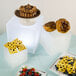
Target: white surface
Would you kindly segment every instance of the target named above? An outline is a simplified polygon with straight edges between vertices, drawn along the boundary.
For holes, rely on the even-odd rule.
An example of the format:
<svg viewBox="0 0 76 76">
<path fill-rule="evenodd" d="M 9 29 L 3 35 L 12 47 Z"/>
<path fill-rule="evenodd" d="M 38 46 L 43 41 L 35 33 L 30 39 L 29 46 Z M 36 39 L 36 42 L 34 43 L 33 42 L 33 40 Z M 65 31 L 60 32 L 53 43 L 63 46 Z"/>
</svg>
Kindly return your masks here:
<svg viewBox="0 0 76 76">
<path fill-rule="evenodd" d="M 60 55 L 56 61 L 55 61 L 53 65 L 51 65 L 50 70 L 55 73 L 59 75 L 60 76 L 67 76 L 67 75 L 60 72 L 56 70 L 55 66 L 58 62 L 60 57 L 67 56 L 72 57 L 76 57 L 76 55 L 74 55 L 68 52 L 64 52 L 61 56 Z"/>
<path fill-rule="evenodd" d="M 59 31 L 48 32 L 43 29 L 42 28 L 41 38 L 40 43 L 41 41 L 41 44 L 49 55 L 51 56 L 55 56 L 57 53 L 61 53 L 65 51 L 68 51 L 69 46 L 71 37 L 71 32 L 70 31 L 67 33 L 65 34 L 57 32 Z"/>
<path fill-rule="evenodd" d="M 36 20 L 35 24 L 29 26 L 27 25 L 25 26 L 20 23 L 19 18 L 18 18 L 15 16 L 11 19 L 10 20 L 7 24 L 6 27 L 7 31 L 7 35 L 8 41 L 11 41 L 17 38 L 23 42 L 23 43 L 27 48 L 30 54 L 31 53 L 35 53 L 35 51 L 39 42 L 40 35 L 41 31 L 41 28 L 43 24 L 43 17 L 41 16 L 39 16 Z"/>
<path fill-rule="evenodd" d="M 37 6 L 41 11 L 45 18 L 45 22 L 52 21 L 52 20 L 56 20 L 63 17 L 64 18 L 65 18 L 70 21 L 72 29 L 72 33 L 75 34 L 76 34 L 76 0 L 30 0 L 30 4 L 31 2 L 32 4 Z M 7 22 L 14 14 L 14 9 L 15 11 L 18 7 L 19 9 L 19 6 L 26 4 L 28 0 L 0 0 L 0 11 L 1 9 L 0 14 L 0 33 L 3 33 L 5 30 L 5 26 Z"/>
<path fill-rule="evenodd" d="M 28 57 L 27 56 L 27 50 L 24 50 L 20 52 L 18 50 L 18 53 L 12 54 L 10 54 L 7 48 L 4 48 L 4 55 L 5 59 L 9 65 L 13 68 L 17 67 L 25 62 L 26 62 Z"/>
</svg>

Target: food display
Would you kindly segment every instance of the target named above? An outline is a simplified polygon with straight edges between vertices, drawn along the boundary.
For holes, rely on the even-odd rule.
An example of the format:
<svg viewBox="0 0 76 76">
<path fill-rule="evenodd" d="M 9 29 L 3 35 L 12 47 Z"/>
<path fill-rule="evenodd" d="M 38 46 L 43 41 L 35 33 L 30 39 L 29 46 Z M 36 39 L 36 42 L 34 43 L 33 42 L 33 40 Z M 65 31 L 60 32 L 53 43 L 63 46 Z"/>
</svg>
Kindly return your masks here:
<svg viewBox="0 0 76 76">
<path fill-rule="evenodd" d="M 42 46 L 43 46 L 49 56 L 50 55 L 52 57 L 56 55 L 57 54 L 65 52 L 63 51 L 68 51 L 71 39 L 71 35 L 72 37 L 70 27 L 70 23 L 65 19 L 60 18 L 60 19 L 55 22 L 56 21 L 51 21 L 43 25 L 41 36 L 40 42 Z"/>
<path fill-rule="evenodd" d="M 55 61 L 51 64 L 50 69 L 50 70 L 59 76 L 76 76 L 76 55 L 70 52 L 65 52 L 63 53 L 59 56 L 55 59 L 57 60 L 53 60 Z"/>
<path fill-rule="evenodd" d="M 51 23 L 51 21 L 45 24 L 43 27 L 47 32 L 51 32 L 56 30 L 56 28 L 58 32 L 63 33 L 67 33 L 70 29 L 70 25 L 69 21 L 65 20 L 67 19 L 62 18 L 58 20 L 57 19 L 56 24 L 53 20 Z"/>
<path fill-rule="evenodd" d="M 29 68 L 25 66 L 26 67 L 23 67 L 18 71 L 17 76 L 46 76 L 46 73 L 35 69 L 36 68 Z"/>
<path fill-rule="evenodd" d="M 24 6 L 21 6 L 19 9 L 15 11 L 15 15 L 22 18 L 32 18 L 36 17 L 40 15 L 40 10 L 35 7 L 37 6 L 33 6 L 29 4 L 28 4 Z"/>
<path fill-rule="evenodd" d="M 22 51 L 26 49 L 26 47 L 21 43 L 23 42 L 17 39 L 16 39 L 11 42 L 6 43 L 4 46 L 7 48 L 8 48 L 9 53 L 11 54 L 18 53 L 18 51 Z"/>
<path fill-rule="evenodd" d="M 59 31 L 57 32 L 65 33 L 69 31 L 70 29 L 70 24 L 67 20 L 62 18 L 62 19 L 57 20 L 56 23 L 56 29 Z"/>
<path fill-rule="evenodd" d="M 52 21 L 53 22 L 49 22 L 44 25 L 44 29 L 49 32 L 51 32 L 55 30 L 56 30 L 56 23 Z"/>
<path fill-rule="evenodd" d="M 62 56 L 64 57 L 60 57 L 60 59 L 55 66 L 55 68 L 56 70 L 65 74 L 69 76 L 76 76 L 76 58 L 68 56 Z"/>
</svg>

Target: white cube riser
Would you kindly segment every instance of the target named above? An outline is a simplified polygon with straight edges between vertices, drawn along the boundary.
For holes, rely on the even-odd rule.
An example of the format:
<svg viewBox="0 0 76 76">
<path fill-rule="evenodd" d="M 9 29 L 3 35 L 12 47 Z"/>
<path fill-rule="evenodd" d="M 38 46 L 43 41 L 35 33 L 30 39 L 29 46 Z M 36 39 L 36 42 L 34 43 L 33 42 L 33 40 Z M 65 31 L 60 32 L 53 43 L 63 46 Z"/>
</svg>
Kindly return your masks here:
<svg viewBox="0 0 76 76">
<path fill-rule="evenodd" d="M 26 62 L 28 57 L 27 58 L 28 54 L 27 56 L 27 50 L 24 50 L 20 52 L 14 54 L 10 54 L 7 48 L 4 48 L 4 56 L 6 61 L 10 66 L 10 67 L 14 68 L 17 67 L 25 62 Z"/>
<path fill-rule="evenodd" d="M 49 55 L 51 56 L 55 56 L 57 53 L 61 53 L 65 51 L 69 51 L 68 50 L 70 43 L 71 37 L 71 33 L 70 32 L 66 34 L 59 33 L 58 31 L 50 32 L 46 32 L 43 28 L 41 36 L 41 44 Z"/>
<path fill-rule="evenodd" d="M 27 48 L 29 53 L 35 53 L 36 49 L 38 45 L 40 36 L 41 30 L 42 27 L 41 27 L 43 23 L 43 18 L 41 15 L 40 18 L 39 16 L 37 20 L 36 18 L 36 21 L 34 25 L 32 25 L 26 26 L 29 24 L 25 25 L 24 25 L 20 23 L 20 19 L 16 18 L 18 17 L 13 17 L 7 24 L 6 26 L 7 30 L 7 35 L 8 41 L 11 41 L 15 39 L 16 38 L 20 39 L 20 41 L 21 39 L 23 43 Z M 27 21 L 26 19 L 25 21 Z M 24 21 L 24 20 L 23 19 L 23 21 Z"/>
<path fill-rule="evenodd" d="M 60 58 L 64 56 L 74 57 L 74 59 L 76 55 L 69 52 L 64 52 L 58 57 L 57 58 L 53 64 L 51 65 L 49 69 L 51 69 L 49 70 L 57 74 L 57 76 L 69 76 L 61 72 L 57 71 L 55 65 L 60 61 L 59 57 Z"/>
</svg>

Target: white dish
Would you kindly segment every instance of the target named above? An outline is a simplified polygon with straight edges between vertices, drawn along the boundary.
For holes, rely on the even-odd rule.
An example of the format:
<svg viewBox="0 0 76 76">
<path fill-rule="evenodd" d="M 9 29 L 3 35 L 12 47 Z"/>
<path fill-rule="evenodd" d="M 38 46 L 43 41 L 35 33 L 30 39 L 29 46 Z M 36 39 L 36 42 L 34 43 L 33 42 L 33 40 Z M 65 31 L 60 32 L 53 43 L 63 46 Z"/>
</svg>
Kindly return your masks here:
<svg viewBox="0 0 76 76">
<path fill-rule="evenodd" d="M 24 65 L 21 67 L 20 68 L 17 73 L 17 76 L 21 75 L 20 74 L 19 70 L 20 71 L 22 71 L 22 68 L 26 67 L 29 69 L 33 68 L 32 67 L 24 66 Z M 38 71 L 41 75 L 42 76 L 46 76 L 46 72 L 45 72 L 35 69 L 37 73 Z"/>
<path fill-rule="evenodd" d="M 67 75 L 60 72 L 56 70 L 55 66 L 60 59 L 59 58 L 64 56 L 75 57 L 76 57 L 76 55 L 72 54 L 69 52 L 65 52 L 60 56 L 59 56 L 57 60 L 51 65 L 50 70 L 55 73 L 59 76 L 67 76 Z"/>
</svg>

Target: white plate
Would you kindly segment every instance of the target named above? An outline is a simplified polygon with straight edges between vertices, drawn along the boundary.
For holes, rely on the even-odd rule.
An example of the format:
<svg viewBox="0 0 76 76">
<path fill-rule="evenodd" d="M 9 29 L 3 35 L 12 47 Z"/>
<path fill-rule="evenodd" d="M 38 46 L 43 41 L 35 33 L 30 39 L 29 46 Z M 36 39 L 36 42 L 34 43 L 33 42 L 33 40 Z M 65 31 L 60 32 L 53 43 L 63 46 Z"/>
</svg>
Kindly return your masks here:
<svg viewBox="0 0 76 76">
<path fill-rule="evenodd" d="M 21 75 L 20 74 L 20 72 L 19 71 L 22 71 L 22 68 L 27 67 L 29 69 L 33 68 L 34 67 L 30 67 L 23 65 L 19 70 L 18 73 L 17 71 L 17 76 Z M 41 71 L 36 69 L 36 72 L 38 72 L 42 75 L 40 76 L 46 76 L 46 72 Z"/>
<path fill-rule="evenodd" d="M 56 70 L 55 66 L 58 62 L 60 59 L 59 58 L 64 56 L 75 57 L 76 57 L 76 55 L 72 54 L 69 52 L 65 52 L 60 56 L 59 56 L 57 60 L 51 65 L 50 70 L 55 73 L 59 76 L 67 76 L 67 75 L 60 72 Z"/>
</svg>

